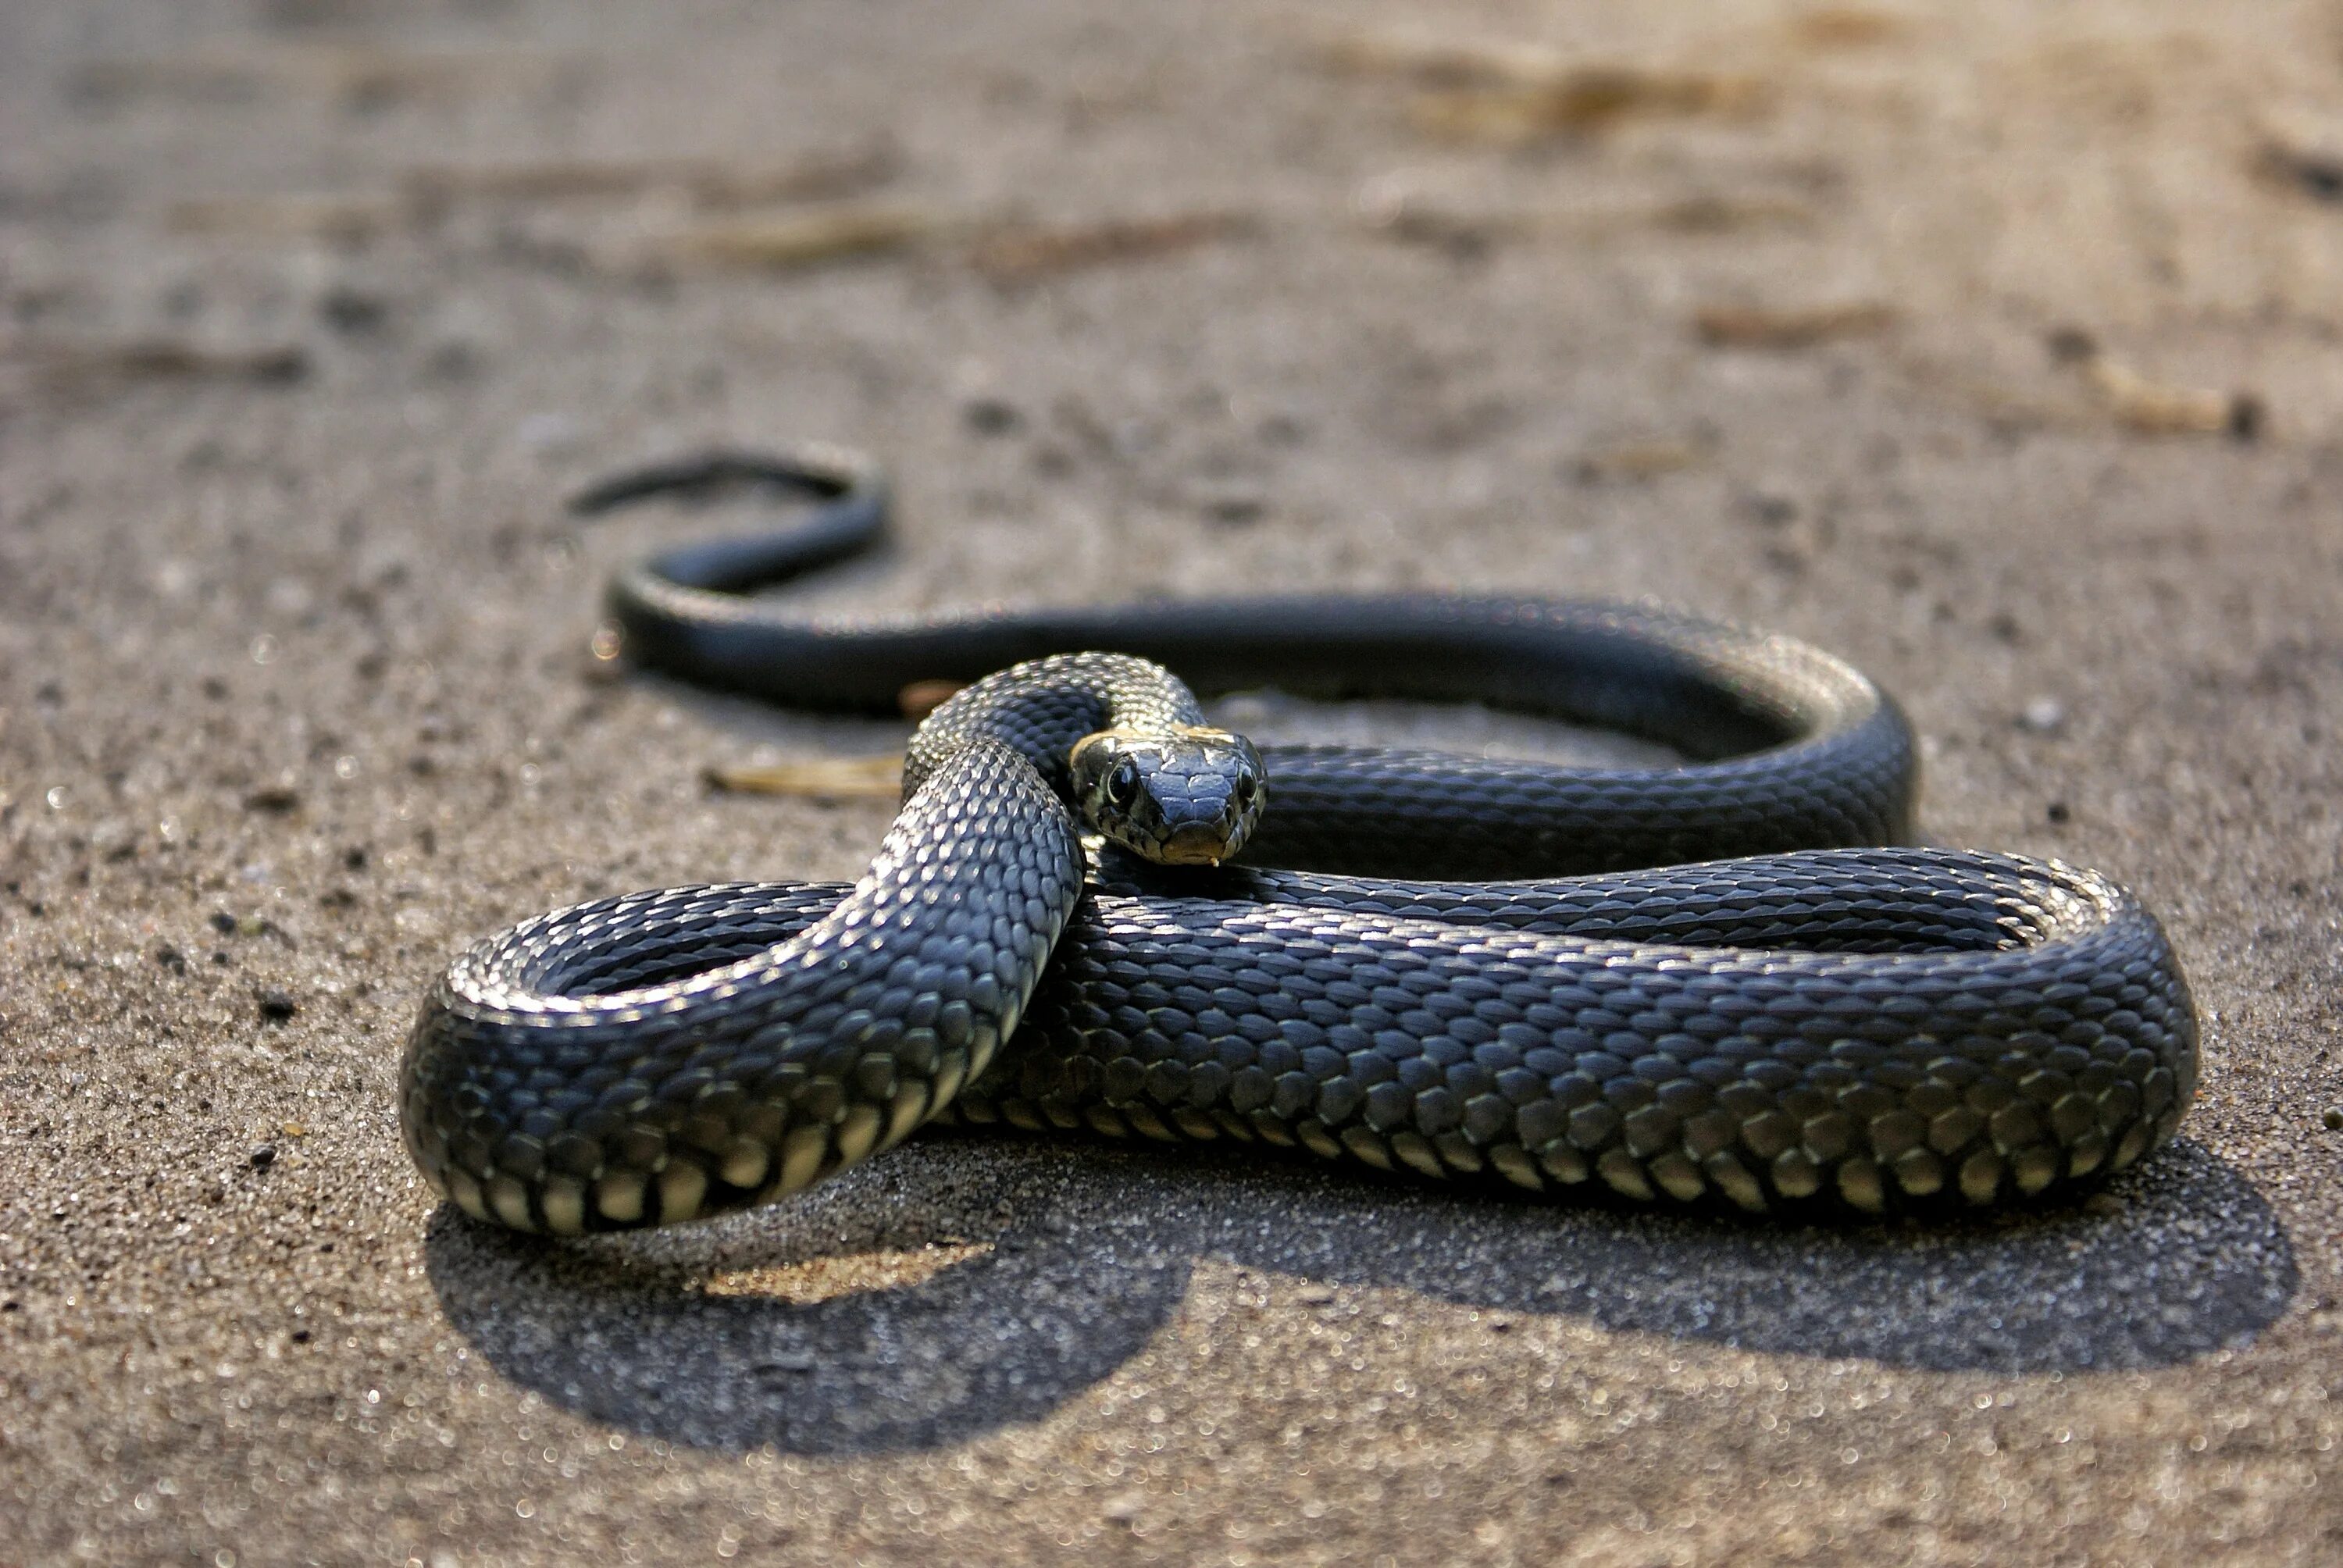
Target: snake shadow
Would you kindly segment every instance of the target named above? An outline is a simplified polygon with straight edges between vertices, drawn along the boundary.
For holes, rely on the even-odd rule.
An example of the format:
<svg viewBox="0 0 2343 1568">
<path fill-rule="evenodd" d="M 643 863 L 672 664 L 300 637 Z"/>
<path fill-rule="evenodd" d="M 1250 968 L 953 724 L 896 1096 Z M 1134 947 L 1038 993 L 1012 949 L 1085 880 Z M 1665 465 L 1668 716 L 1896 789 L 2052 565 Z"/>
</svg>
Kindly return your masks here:
<svg viewBox="0 0 2343 1568">
<path fill-rule="evenodd" d="M 1771 1352 L 1947 1371 L 2074 1372 L 2172 1366 L 2243 1342 L 2280 1316 L 2299 1283 L 2294 1250 L 2271 1207 L 2234 1169 L 2185 1138 L 2108 1189 L 2113 1203 L 1952 1225 L 1793 1226 L 1545 1204 L 1377 1181 L 1210 1151 L 1158 1151 L 949 1136 L 923 1138 L 797 1201 L 699 1228 L 556 1245 L 475 1225 L 444 1204 L 427 1235 L 427 1276 L 451 1322 L 502 1375 L 585 1417 L 687 1446 L 832 1454 L 928 1449 L 1046 1416 L 1141 1353 L 1177 1313 L 1195 1266 L 1212 1260 L 1328 1285 L 1411 1292 L 1433 1302 L 1591 1321 L 1606 1328 Z"/>
</svg>

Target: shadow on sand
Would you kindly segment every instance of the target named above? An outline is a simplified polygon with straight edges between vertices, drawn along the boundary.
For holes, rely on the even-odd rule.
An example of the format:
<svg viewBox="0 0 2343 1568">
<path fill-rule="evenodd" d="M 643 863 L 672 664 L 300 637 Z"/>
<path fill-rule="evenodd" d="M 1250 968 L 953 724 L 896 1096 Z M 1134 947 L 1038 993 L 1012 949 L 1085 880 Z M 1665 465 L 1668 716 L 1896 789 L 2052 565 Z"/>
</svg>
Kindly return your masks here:
<svg viewBox="0 0 2343 1568">
<path fill-rule="evenodd" d="M 452 1322 L 501 1374 L 584 1416 L 682 1444 L 828 1454 L 928 1448 L 1044 1416 L 1139 1353 L 1177 1311 L 1195 1262 L 1212 1259 L 1337 1287 L 1386 1288 L 1472 1307 L 1589 1320 L 1606 1328 L 1814 1358 L 1864 1358 L 1918 1370 L 2071 1372 L 2170 1366 L 2242 1342 L 2277 1319 L 2298 1287 L 2294 1250 L 2267 1201 L 2203 1146 L 2184 1139 L 2109 1189 L 2117 1204 L 1957 1224 L 1809 1228 L 1550 1205 L 1388 1182 L 1208 1151 L 1151 1151 L 945 1137 L 922 1139 L 795 1202 L 708 1226 L 559 1246 L 478 1227 L 443 1204 L 426 1242 L 429 1277 Z"/>
</svg>

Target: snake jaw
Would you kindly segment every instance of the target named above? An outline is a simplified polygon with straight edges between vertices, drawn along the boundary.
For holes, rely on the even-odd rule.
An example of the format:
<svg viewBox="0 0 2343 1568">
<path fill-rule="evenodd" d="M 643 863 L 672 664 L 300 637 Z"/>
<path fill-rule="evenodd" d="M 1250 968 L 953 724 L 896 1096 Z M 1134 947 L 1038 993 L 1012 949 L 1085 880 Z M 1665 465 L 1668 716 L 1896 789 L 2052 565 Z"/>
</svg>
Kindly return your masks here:
<svg viewBox="0 0 2343 1568">
<path fill-rule="evenodd" d="M 1175 830 L 1161 842 L 1159 859 L 1164 864 L 1216 867 L 1222 861 L 1227 846 L 1225 834 L 1213 825 L 1192 824 Z"/>
</svg>

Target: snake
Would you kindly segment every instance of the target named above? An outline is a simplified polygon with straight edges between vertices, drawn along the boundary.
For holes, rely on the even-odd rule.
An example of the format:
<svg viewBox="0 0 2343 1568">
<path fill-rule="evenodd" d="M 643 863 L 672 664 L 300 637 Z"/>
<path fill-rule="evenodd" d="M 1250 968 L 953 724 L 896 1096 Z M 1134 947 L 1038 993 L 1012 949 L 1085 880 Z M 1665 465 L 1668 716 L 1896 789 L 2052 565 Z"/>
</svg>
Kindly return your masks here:
<svg viewBox="0 0 2343 1568">
<path fill-rule="evenodd" d="M 622 473 L 572 500 L 589 518 L 650 498 L 750 482 L 816 502 L 793 528 L 667 548 L 615 574 L 600 650 L 687 680 L 815 710 L 891 712 L 916 681 L 960 685 L 910 739 L 900 811 L 857 882 L 697 885 L 605 897 L 526 920 L 463 951 L 428 990 L 400 1068 L 403 1141 L 430 1185 L 478 1221 L 560 1236 L 701 1220 L 795 1194 L 938 1122 L 1152 1141 L 1248 1142 L 1396 1173 L 1638 1205 L 1849 1218 L 2060 1202 L 2127 1169 L 2173 1134 L 2197 1082 L 2197 1019 L 2170 941 L 2139 900 L 2101 873 L 2050 859 L 1914 845 L 1919 752 L 1899 706 L 1852 665 L 1809 645 L 1647 603 L 1400 593 L 870 616 L 814 615 L 768 590 L 880 543 L 889 510 L 885 475 L 856 452 L 709 453 Z M 1594 769 L 1403 749 L 1256 743 L 1210 724 L 1197 697 L 1270 685 L 1307 698 L 1456 700 L 1633 733 L 1675 748 L 1675 766 Z"/>
</svg>

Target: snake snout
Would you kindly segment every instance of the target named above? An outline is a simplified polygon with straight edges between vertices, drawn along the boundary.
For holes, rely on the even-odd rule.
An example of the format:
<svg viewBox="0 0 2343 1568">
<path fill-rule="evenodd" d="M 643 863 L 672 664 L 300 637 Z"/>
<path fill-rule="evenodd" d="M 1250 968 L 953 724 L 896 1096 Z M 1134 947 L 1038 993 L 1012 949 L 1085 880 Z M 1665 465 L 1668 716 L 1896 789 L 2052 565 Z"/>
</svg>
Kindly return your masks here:
<svg viewBox="0 0 2343 1568">
<path fill-rule="evenodd" d="M 1230 854 L 1227 837 L 1218 825 L 1199 823 L 1178 828 L 1162 840 L 1160 858 L 1163 863 L 1176 865 L 1217 865 Z"/>
</svg>

